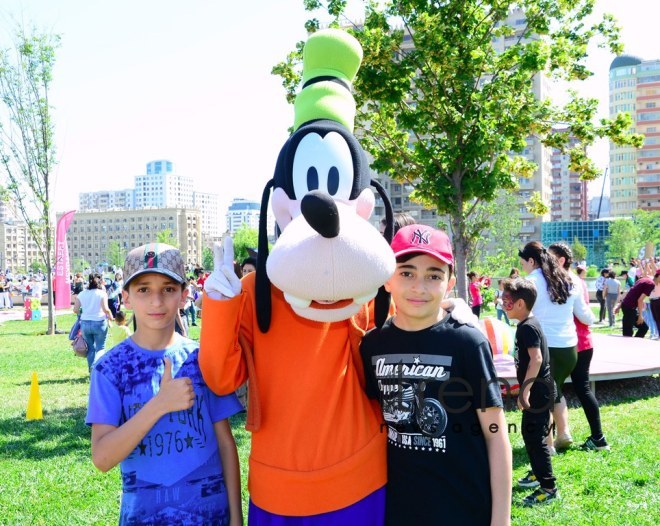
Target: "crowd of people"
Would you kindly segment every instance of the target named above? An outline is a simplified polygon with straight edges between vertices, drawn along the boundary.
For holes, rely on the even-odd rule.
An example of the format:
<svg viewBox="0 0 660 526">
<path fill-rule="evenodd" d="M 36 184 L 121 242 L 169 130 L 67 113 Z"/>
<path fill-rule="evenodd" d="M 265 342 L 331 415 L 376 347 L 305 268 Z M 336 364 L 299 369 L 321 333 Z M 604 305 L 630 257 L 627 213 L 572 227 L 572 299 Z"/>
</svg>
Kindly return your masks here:
<svg viewBox="0 0 660 526">
<path fill-rule="evenodd" d="M 187 337 L 188 327 L 197 325 L 207 273 L 203 268 L 184 269 L 177 250 L 164 244 L 160 249 L 174 254 L 147 268 L 139 262 L 144 246 L 129 253 L 124 269 L 113 269 L 105 275 L 92 271 L 72 275 L 73 311 L 79 315 L 82 333 L 87 345 L 91 383 L 87 423 L 92 426 L 92 455 L 95 466 L 104 471 L 120 463 L 122 472 L 142 473 L 153 469 L 154 454 L 143 460 L 133 456 L 137 448 L 152 448 L 149 437 L 176 432 L 176 426 L 161 424 L 164 413 L 202 411 L 210 426 L 205 436 L 218 458 L 209 464 L 192 454 L 190 462 L 205 466 L 207 476 L 224 476 L 224 495 L 207 509 L 240 525 L 240 477 L 235 444 L 226 418 L 243 409 L 235 395 L 217 397 L 206 387 L 196 361 L 197 345 L 190 340 L 178 339 L 175 332 Z M 495 369 L 487 342 L 481 333 L 453 320 L 440 305 L 456 283 L 451 245 L 445 233 L 428 227 L 428 236 L 410 235 L 422 227 L 403 214 L 396 216 L 392 245 L 398 268 L 385 286 L 392 296 L 394 315 L 382 327 L 367 334 L 361 344 L 367 394 L 380 403 L 386 423 L 393 423 L 400 434 L 419 430 L 424 437 L 448 436 L 461 426 L 483 430 L 478 438 L 460 441 L 460 452 L 435 458 L 432 473 L 428 469 L 428 457 L 388 445 L 388 477 L 386 515 L 396 524 L 411 519 L 406 503 L 420 495 L 419 479 L 428 490 L 428 509 L 418 505 L 415 513 L 421 518 L 434 516 L 436 487 L 450 488 L 447 477 L 469 458 L 475 459 L 465 481 L 487 507 L 463 507 L 465 523 L 483 523 L 487 517 L 504 518 L 510 515 L 511 457 L 500 390 L 491 388 L 469 412 L 448 412 L 443 421 L 402 420 L 411 402 L 401 405 L 401 392 L 418 389 L 372 366 L 390 354 L 397 360 L 424 358 L 436 364 L 435 349 L 442 347 L 461 368 L 461 374 L 478 386 L 497 386 Z M 547 247 L 533 240 L 518 252 L 521 273 L 514 267 L 507 278 L 499 280 L 494 300 L 497 319 L 515 325 L 516 367 L 520 391 L 516 401 L 522 413 L 521 430 L 531 469 L 517 484 L 535 490 L 521 501 L 527 507 L 559 499 L 558 483 L 553 470 L 553 455 L 573 444 L 563 386 L 569 376 L 591 429 L 580 449 L 601 451 L 611 449 L 603 432 L 598 402 L 590 388 L 589 372 L 594 350 L 590 326 L 607 321 L 613 327 L 618 310 L 623 312 L 623 336 L 644 337 L 660 314 L 660 271 L 654 261 L 637 263 L 617 276 L 612 269 L 603 269 L 595 285 L 600 309 L 598 321 L 591 310 L 586 282 L 586 265 L 574 263 L 571 248 L 561 241 Z M 132 489 L 125 484 L 120 514 L 125 521 L 154 509 L 154 499 L 145 488 Z M 39 275 L 18 277 L 15 283 L 10 271 L 0 274 L 0 308 L 11 308 L 10 290 L 17 285 L 28 294 L 43 292 Z M 127 379 L 116 376 L 120 366 L 140 367 L 141 374 L 130 380 L 131 396 L 143 410 L 127 416 L 115 402 L 118 392 L 125 392 Z M 467 274 L 471 312 L 477 318 L 483 314 L 484 294 L 491 280 L 472 271 Z M 239 278 L 256 270 L 257 259 L 249 257 L 233 269 Z M 148 307 L 150 295 L 159 295 L 162 309 L 156 316 Z M 451 405 L 465 394 L 448 391 L 441 403 Z M 194 480 L 182 473 L 182 485 L 196 485 L 197 473 Z M 146 358 L 157 355 L 164 359 L 159 367 Z M 431 384 L 426 382 L 424 400 L 430 401 Z M 199 392 L 211 400 L 202 407 Z M 460 487 L 450 499 L 463 499 Z M 133 311 L 132 321 L 126 318 L 126 308 Z M 426 239 L 425 245 L 415 244 L 415 239 Z M 439 441 L 428 442 L 440 450 Z"/>
<path fill-rule="evenodd" d="M 48 290 L 45 275 L 39 271 L 34 273 L 24 274 L 14 274 L 9 267 L 4 272 L 0 271 L 0 310 L 9 310 L 14 308 L 14 296 L 21 296 L 23 304 L 26 297 L 36 297 L 40 298 Z"/>
<path fill-rule="evenodd" d="M 652 339 L 658 339 L 660 335 L 660 260 L 656 258 L 639 259 L 633 258 L 630 262 L 630 269 L 623 269 L 617 278 L 616 272 L 610 267 L 602 269 L 598 278 L 595 283 L 597 300 L 600 306 L 598 324 L 608 323 L 610 327 L 615 326 L 617 313 L 622 312 L 622 335 L 628 337 L 634 337 L 644 338 L 648 332 Z"/>
</svg>

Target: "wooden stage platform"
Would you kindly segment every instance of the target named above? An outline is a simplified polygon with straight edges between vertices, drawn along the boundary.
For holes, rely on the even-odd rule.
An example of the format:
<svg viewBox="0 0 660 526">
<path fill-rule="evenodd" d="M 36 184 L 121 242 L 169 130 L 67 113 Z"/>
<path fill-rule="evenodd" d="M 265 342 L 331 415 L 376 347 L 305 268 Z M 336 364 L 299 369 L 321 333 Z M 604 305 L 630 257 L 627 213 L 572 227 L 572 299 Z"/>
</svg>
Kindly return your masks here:
<svg viewBox="0 0 660 526">
<path fill-rule="evenodd" d="M 592 382 L 592 389 L 596 388 L 594 382 L 604 380 L 625 379 L 652 375 L 660 373 L 660 340 L 651 340 L 647 338 L 632 338 L 615 335 L 606 335 L 593 333 L 594 352 L 590 368 L 590 378 Z M 517 384 L 513 358 L 508 355 L 495 355 L 494 360 L 499 377 L 506 380 L 512 386 Z M 569 376 L 567 382 L 571 381 Z"/>
</svg>

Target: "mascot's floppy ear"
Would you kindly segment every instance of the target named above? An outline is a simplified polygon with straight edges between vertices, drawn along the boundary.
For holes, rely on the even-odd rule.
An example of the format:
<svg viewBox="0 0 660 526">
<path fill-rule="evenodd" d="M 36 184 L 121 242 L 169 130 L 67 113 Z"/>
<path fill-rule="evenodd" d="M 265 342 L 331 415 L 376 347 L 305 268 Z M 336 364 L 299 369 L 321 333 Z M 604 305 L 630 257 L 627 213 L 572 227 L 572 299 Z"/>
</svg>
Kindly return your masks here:
<svg viewBox="0 0 660 526">
<path fill-rule="evenodd" d="M 380 328 L 388 318 L 391 301 L 390 293 L 386 291 L 385 287 L 381 286 L 374 301 L 374 311 L 375 325 Z M 377 180 L 372 180 L 371 185 L 375 187 L 383 201 L 386 215 L 385 219 L 386 223 L 384 234 L 387 243 L 391 245 L 394 224 L 393 215 L 393 211 L 390 199 L 382 185 Z"/>
<path fill-rule="evenodd" d="M 266 262 L 269 251 L 268 243 L 267 220 L 268 206 L 270 191 L 275 182 L 271 179 L 267 184 L 263 192 L 260 210 L 257 265 L 255 281 L 256 308 L 258 325 L 261 332 L 264 333 L 269 330 L 272 309 L 271 305 L 270 284 L 266 269 Z"/>
</svg>

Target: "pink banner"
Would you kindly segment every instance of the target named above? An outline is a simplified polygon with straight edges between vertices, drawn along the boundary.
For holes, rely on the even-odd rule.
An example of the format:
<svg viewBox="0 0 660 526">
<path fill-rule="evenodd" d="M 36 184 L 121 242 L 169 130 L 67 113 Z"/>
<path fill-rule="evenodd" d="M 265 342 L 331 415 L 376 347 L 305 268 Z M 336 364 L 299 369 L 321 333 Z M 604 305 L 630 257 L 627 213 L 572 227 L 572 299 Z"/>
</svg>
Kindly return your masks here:
<svg viewBox="0 0 660 526">
<path fill-rule="evenodd" d="M 55 309 L 71 308 L 70 268 L 67 241 L 67 232 L 74 215 L 76 211 L 69 211 L 60 217 L 57 223 L 56 234 L 54 280 L 55 302 Z"/>
</svg>

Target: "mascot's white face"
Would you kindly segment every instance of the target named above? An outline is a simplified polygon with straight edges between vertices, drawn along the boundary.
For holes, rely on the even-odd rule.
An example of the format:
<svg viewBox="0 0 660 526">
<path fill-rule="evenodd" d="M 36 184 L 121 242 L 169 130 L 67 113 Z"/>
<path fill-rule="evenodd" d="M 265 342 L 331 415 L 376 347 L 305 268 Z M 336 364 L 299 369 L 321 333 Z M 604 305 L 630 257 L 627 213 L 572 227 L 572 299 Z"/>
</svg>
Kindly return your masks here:
<svg viewBox="0 0 660 526">
<path fill-rule="evenodd" d="M 266 267 L 269 280 L 284 293 L 284 297 L 298 316 L 315 321 L 329 322 L 347 319 L 357 313 L 361 307 L 375 296 L 379 288 L 388 280 L 395 270 L 395 261 L 391 248 L 376 228 L 368 222 L 374 207 L 375 199 L 370 187 L 356 192 L 356 169 L 352 151 L 343 135 L 333 131 L 319 133 L 309 130 L 299 141 L 288 163 L 290 188 L 288 193 L 282 187 L 275 187 L 272 198 L 273 213 L 282 232 L 268 257 Z"/>
</svg>

